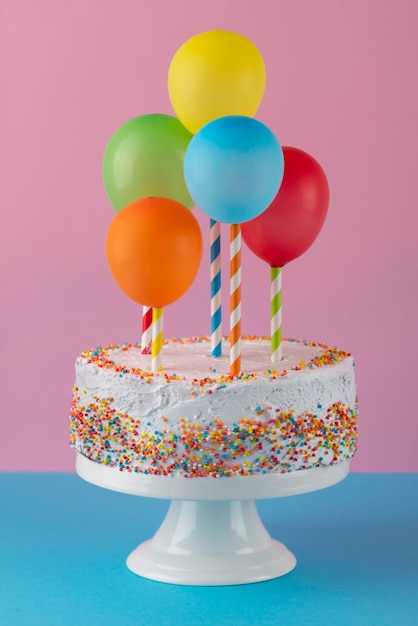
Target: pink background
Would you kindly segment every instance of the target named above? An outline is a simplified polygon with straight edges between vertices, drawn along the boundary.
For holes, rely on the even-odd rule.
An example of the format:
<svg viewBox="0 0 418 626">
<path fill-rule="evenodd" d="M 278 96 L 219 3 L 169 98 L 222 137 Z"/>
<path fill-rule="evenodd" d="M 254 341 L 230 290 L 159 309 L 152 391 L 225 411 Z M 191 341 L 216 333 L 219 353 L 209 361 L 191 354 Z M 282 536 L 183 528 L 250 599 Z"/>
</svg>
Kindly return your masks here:
<svg viewBox="0 0 418 626">
<path fill-rule="evenodd" d="M 260 49 L 267 67 L 267 93 L 257 116 L 275 132 L 282 144 L 300 147 L 315 156 L 326 170 L 332 192 L 328 219 L 314 247 L 284 270 L 284 335 L 324 342 L 350 350 L 355 356 L 361 414 L 359 451 L 352 465 L 354 471 L 418 471 L 415 361 L 417 306 L 417 119 L 418 3 L 406 0 L 244 0 L 108 1 L 2 0 L 0 11 L 1 80 L 0 189 L 2 220 L 0 232 L 1 310 L 1 441 L 0 470 L 74 470 L 74 455 L 68 444 L 68 416 L 76 357 L 83 349 L 106 343 L 139 340 L 140 318 L 138 307 L 120 292 L 108 272 L 104 252 L 105 234 L 114 214 L 106 197 L 101 178 L 102 157 L 106 143 L 117 127 L 136 115 L 154 112 L 172 113 L 166 89 L 167 70 L 174 52 L 186 39 L 202 31 L 220 27 L 247 35 Z M 199 216 L 206 238 L 205 258 L 196 282 L 184 298 L 165 310 L 165 336 L 204 334 L 209 332 L 207 219 Z M 243 263 L 243 332 L 269 334 L 269 270 L 245 249 Z"/>
</svg>

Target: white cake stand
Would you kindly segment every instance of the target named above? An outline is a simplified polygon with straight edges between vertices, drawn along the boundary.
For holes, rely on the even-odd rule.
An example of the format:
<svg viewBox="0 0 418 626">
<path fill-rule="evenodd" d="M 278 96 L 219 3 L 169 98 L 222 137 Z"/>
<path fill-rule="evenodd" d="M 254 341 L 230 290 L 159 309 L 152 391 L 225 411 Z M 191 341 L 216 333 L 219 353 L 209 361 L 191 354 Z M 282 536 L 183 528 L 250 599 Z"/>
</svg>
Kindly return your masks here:
<svg viewBox="0 0 418 626">
<path fill-rule="evenodd" d="M 296 558 L 283 544 L 271 538 L 260 519 L 254 500 L 301 494 L 331 486 L 343 480 L 349 472 L 349 462 L 345 461 L 333 466 L 301 470 L 288 474 L 227 477 L 222 478 L 202 477 L 191 478 L 147 475 L 124 472 L 92 461 L 77 452 L 76 469 L 80 477 L 97 486 L 128 494 L 166 499 L 172 501 L 164 521 L 152 539 L 141 544 L 128 556 L 127 565 L 132 572 L 149 579 L 173 584 L 214 586 L 243 584 L 263 581 L 281 576 L 291 571 L 296 565 Z"/>
</svg>

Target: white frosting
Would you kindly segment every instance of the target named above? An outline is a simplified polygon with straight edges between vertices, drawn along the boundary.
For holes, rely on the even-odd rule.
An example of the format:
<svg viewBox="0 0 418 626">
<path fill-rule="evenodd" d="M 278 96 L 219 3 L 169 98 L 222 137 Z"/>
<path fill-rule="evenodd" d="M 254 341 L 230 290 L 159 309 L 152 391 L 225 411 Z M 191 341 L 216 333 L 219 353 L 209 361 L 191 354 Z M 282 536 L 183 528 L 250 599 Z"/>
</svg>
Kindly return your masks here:
<svg viewBox="0 0 418 626">
<path fill-rule="evenodd" d="M 158 473 L 164 465 L 164 458 L 156 463 L 135 448 L 135 443 L 165 448 L 177 440 L 181 448 L 181 435 L 195 428 L 197 439 L 218 420 L 222 423 L 233 456 L 225 456 L 224 464 L 231 463 L 235 470 L 225 469 L 225 473 L 236 472 L 237 463 L 245 472 L 274 471 L 290 471 L 311 465 L 324 465 L 348 459 L 355 450 L 353 426 L 356 416 L 356 395 L 352 356 L 345 356 L 322 366 L 317 360 L 327 353 L 325 347 L 307 345 L 301 342 L 283 342 L 283 361 L 273 366 L 270 361 L 270 343 L 265 340 L 244 340 L 242 344 L 242 369 L 247 373 L 238 378 L 229 377 L 228 342 L 223 343 L 223 357 L 213 358 L 210 353 L 210 343 L 205 341 L 167 343 L 163 350 L 164 373 L 150 376 L 145 373 L 150 370 L 150 355 L 142 355 L 138 347 L 124 346 L 106 350 L 107 367 L 100 367 L 100 363 L 83 356 L 77 360 L 75 402 L 78 412 L 73 408 L 73 441 L 77 450 L 96 460 L 111 464 L 118 462 L 129 441 L 127 457 L 122 464 L 124 469 Z M 192 455 L 198 473 L 205 464 L 204 451 L 213 457 L 213 443 L 203 440 L 200 453 L 198 448 L 182 450 Z M 248 420 L 260 425 L 261 454 L 246 430 Z M 236 437 L 249 442 L 245 454 L 240 455 L 231 443 Z M 84 435 L 80 436 L 80 429 L 86 426 L 93 419 L 93 445 Z M 342 406 L 350 415 L 349 423 L 335 416 L 335 406 Z M 109 408 L 117 412 L 118 422 L 112 426 L 109 420 Z M 112 442 L 105 451 L 98 450 L 100 438 Z M 330 434 L 334 428 L 338 450 L 330 445 Z M 125 433 L 119 446 L 117 428 Z M 188 475 L 190 470 L 170 468 L 170 473 L 182 471 Z M 308 426 L 304 435 L 301 430 L 304 419 Z M 217 447 L 225 454 L 225 441 Z M 323 431 L 325 427 L 327 431 L 325 446 Z M 273 423 L 280 416 L 280 423 Z"/>
</svg>

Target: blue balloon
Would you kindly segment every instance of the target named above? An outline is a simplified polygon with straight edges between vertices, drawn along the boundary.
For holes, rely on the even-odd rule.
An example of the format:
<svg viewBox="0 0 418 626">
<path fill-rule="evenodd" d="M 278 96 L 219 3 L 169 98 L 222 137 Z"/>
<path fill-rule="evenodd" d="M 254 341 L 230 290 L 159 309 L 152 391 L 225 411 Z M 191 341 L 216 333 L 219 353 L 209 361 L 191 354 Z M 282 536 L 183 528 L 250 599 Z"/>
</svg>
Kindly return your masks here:
<svg viewBox="0 0 418 626">
<path fill-rule="evenodd" d="M 184 160 L 184 178 L 190 195 L 198 207 L 212 219 L 229 224 L 246 222 L 260 215 L 272 202 L 280 188 L 284 171 L 284 160 L 281 146 L 272 131 L 264 124 L 252 118 L 243 116 L 226 116 L 214 120 L 202 127 L 191 140 L 186 150 Z"/>
</svg>

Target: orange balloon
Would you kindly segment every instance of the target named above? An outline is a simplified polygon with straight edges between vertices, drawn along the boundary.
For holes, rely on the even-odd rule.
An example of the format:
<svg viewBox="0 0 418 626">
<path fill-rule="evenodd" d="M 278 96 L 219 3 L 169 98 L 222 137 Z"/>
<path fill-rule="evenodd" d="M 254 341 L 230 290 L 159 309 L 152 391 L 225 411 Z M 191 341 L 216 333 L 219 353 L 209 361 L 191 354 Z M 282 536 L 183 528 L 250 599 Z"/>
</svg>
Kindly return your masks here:
<svg viewBox="0 0 418 626">
<path fill-rule="evenodd" d="M 195 217 L 185 206 L 174 200 L 157 197 L 151 197 L 138 200 L 125 207 L 114 217 L 107 234 L 106 247 L 107 260 L 114 278 L 123 292 L 136 302 L 151 307 L 163 307 L 177 300 L 189 289 L 195 278 L 200 264 L 202 253 L 202 237 L 200 227 Z"/>
</svg>

